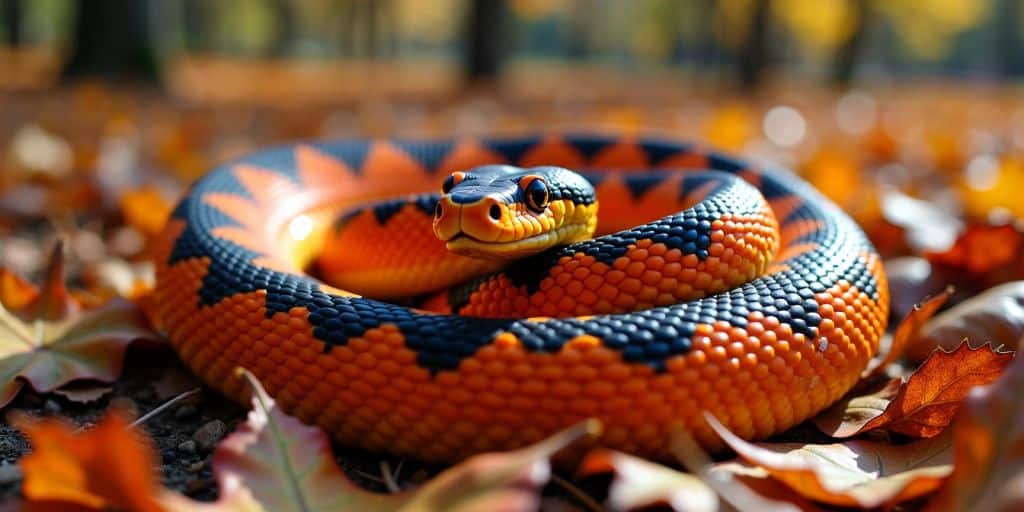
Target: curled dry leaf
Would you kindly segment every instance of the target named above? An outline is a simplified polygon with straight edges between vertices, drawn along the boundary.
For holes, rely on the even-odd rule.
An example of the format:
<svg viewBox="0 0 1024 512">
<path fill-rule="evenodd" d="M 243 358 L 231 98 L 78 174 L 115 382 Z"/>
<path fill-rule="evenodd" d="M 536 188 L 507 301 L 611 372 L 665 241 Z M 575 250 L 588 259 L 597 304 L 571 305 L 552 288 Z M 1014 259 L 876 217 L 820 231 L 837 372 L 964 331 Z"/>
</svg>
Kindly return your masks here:
<svg viewBox="0 0 1024 512">
<path fill-rule="evenodd" d="M 963 400 L 973 387 L 988 384 L 996 380 L 1013 357 L 1013 353 L 997 351 L 987 344 L 975 350 L 963 342 L 957 349 L 951 352 L 936 350 L 905 382 L 898 378 L 890 381 L 880 389 L 866 395 L 847 397 L 813 420 L 821 431 L 833 437 L 843 438 L 880 428 L 916 437 L 933 437 L 940 434 L 952 421 Z"/>
<path fill-rule="evenodd" d="M 718 510 L 718 499 L 714 491 L 697 476 L 679 471 L 623 453 L 607 450 L 599 450 L 589 454 L 582 463 L 581 472 L 587 474 L 612 472 L 615 476 L 609 489 L 607 505 L 614 510 L 630 510 L 664 504 L 679 512 L 689 512 L 714 511 Z"/>
<path fill-rule="evenodd" d="M 58 244 L 49 263 L 46 282 L 41 290 L 34 290 L 18 309 L 13 309 L 5 302 L 0 302 L 0 407 L 9 403 L 27 381 L 37 391 L 47 392 L 78 379 L 88 379 L 111 382 L 120 374 L 125 349 L 132 341 L 142 338 L 155 338 L 140 310 L 130 302 L 115 300 L 94 309 L 82 310 L 78 301 L 72 298 L 64 284 L 62 246 Z"/>
<path fill-rule="evenodd" d="M 822 445 L 793 443 L 768 444 L 764 443 L 752 444 L 741 439 L 727 429 L 710 414 L 705 414 L 708 423 L 739 456 L 749 463 L 762 467 L 774 478 L 804 497 L 832 505 L 850 507 L 873 508 L 919 497 L 936 490 L 952 469 L 952 451 L 949 435 L 923 440 L 900 446 L 883 443 L 856 440 L 843 443 Z"/>
<path fill-rule="evenodd" d="M 19 461 L 24 476 L 22 491 L 25 501 L 22 509 L 28 511 L 61 510 L 128 510 L 142 512 L 158 512 L 164 510 L 153 497 L 159 488 L 153 448 L 145 437 L 131 428 L 122 414 L 114 412 L 108 415 L 94 427 L 79 433 L 62 420 L 48 419 L 34 421 L 24 416 L 15 416 L 14 425 L 26 434 L 34 450 Z"/>
<path fill-rule="evenodd" d="M 1024 255 L 1024 234 L 1012 224 L 994 226 L 980 225 L 971 226 L 959 236 L 953 246 L 942 252 L 933 252 L 926 255 L 933 263 L 959 269 L 975 276 L 983 276 L 1015 264 L 1019 264 Z"/>
<path fill-rule="evenodd" d="M 908 348 L 908 354 L 912 357 L 923 357 L 935 347 L 950 349 L 957 346 L 965 339 L 975 346 L 990 342 L 994 345 L 1016 350 L 1024 338 L 1024 281 L 1015 281 L 994 287 L 940 314 L 925 325 L 918 340 Z"/>
<path fill-rule="evenodd" d="M 883 373 L 887 367 L 902 356 L 908 346 L 918 335 L 922 327 L 948 299 L 953 291 L 953 287 L 947 287 L 943 292 L 933 297 L 928 298 L 921 303 L 915 305 L 911 311 L 905 316 L 896 329 L 886 355 L 881 361 L 871 369 L 864 372 L 863 379 L 870 379 Z"/>
<path fill-rule="evenodd" d="M 530 447 L 510 452 L 485 454 L 474 457 L 444 472 L 420 488 L 399 494 L 385 495 L 363 490 L 345 476 L 333 459 L 328 438 L 322 431 L 282 412 L 250 373 L 240 370 L 252 387 L 253 409 L 245 422 L 215 449 L 213 465 L 220 488 L 221 498 L 216 504 L 202 504 L 168 491 L 160 499 L 168 510 L 182 511 L 195 510 L 223 511 L 232 510 L 277 511 L 408 511 L 506 511 L 535 510 L 539 502 L 539 487 L 547 482 L 550 472 L 548 459 L 553 454 L 579 438 L 594 433 L 597 426 L 595 422 L 583 422 Z"/>
<path fill-rule="evenodd" d="M 947 482 L 927 506 L 928 512 L 989 511 L 1017 511 L 1024 502 L 1021 490 L 1024 471 L 1024 371 L 1024 359 L 1016 358 L 1001 378 L 989 386 L 974 389 L 967 398 L 953 426 L 954 446 L 954 470 Z"/>
</svg>

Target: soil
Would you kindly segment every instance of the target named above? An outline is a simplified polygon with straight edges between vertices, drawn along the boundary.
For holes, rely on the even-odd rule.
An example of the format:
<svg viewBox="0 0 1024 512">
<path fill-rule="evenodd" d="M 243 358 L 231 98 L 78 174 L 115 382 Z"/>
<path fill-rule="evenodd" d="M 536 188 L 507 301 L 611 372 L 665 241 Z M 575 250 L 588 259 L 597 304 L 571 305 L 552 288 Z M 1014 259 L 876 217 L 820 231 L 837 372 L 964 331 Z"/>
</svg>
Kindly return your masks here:
<svg viewBox="0 0 1024 512">
<path fill-rule="evenodd" d="M 192 436 L 200 429 L 228 434 L 245 418 L 247 410 L 198 383 L 169 348 L 162 346 L 135 346 L 128 348 L 123 376 L 112 385 L 112 391 L 94 402 L 78 403 L 54 393 L 42 395 L 26 387 L 6 410 L 8 415 L 15 411 L 37 416 L 59 416 L 77 425 L 87 427 L 99 420 L 110 407 L 117 406 L 144 415 L 181 393 L 199 387 L 200 393 L 176 403 L 144 422 L 141 426 L 154 441 L 159 454 L 163 485 L 198 500 L 211 501 L 218 499 L 218 490 L 211 466 L 212 453 L 195 443 Z M 401 468 L 398 483 L 403 488 L 413 487 L 426 481 L 444 468 L 336 444 L 333 448 L 336 460 L 349 477 L 364 487 L 377 492 L 388 492 L 381 477 L 382 467 Z M 21 473 L 16 464 L 31 448 L 23 435 L 5 420 L 0 426 L 0 504 L 20 497 Z M 543 509 L 554 511 L 583 510 L 582 504 L 576 502 L 560 487 L 550 485 L 544 490 Z M 591 479 L 582 483 L 588 492 L 598 499 L 607 482 Z M 103 383 L 87 383 L 84 388 L 95 388 Z M 574 475 L 564 473 L 563 478 L 574 480 Z M 223 422 L 223 430 L 216 422 Z"/>
</svg>

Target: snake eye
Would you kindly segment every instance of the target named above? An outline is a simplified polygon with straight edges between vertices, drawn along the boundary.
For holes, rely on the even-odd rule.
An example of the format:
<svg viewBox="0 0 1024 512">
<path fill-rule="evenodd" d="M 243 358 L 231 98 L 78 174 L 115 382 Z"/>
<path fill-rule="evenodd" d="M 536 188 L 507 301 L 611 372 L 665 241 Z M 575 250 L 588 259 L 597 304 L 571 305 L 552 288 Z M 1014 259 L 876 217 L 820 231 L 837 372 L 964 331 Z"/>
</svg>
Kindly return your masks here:
<svg viewBox="0 0 1024 512">
<path fill-rule="evenodd" d="M 543 212 L 548 205 L 549 199 L 549 191 L 548 186 L 545 180 L 538 176 L 527 176 L 519 183 L 525 194 L 527 205 L 530 209 L 539 212 Z"/>
<path fill-rule="evenodd" d="M 462 172 L 454 172 L 445 178 L 442 184 L 441 190 L 443 194 L 449 193 L 454 186 L 463 181 L 465 174 Z"/>
</svg>

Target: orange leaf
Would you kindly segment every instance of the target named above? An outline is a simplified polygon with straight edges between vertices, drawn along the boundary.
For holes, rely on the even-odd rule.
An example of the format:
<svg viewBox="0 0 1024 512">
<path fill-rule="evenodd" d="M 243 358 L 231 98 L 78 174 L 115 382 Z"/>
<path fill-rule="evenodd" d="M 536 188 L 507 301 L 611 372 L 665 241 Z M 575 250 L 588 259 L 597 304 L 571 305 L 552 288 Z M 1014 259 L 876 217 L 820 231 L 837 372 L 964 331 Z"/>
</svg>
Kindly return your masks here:
<svg viewBox="0 0 1024 512">
<path fill-rule="evenodd" d="M 935 437 L 900 446 L 883 443 L 855 440 L 837 444 L 820 445 L 799 443 L 759 444 L 748 443 L 729 431 L 710 414 L 704 413 L 708 423 L 741 458 L 752 464 L 763 467 L 771 476 L 802 496 L 833 505 L 851 507 L 873 508 L 919 497 L 935 490 L 952 470 L 950 462 L 952 455 L 950 436 Z"/>
<path fill-rule="evenodd" d="M 30 282 L 26 280 L 19 275 L 5 268 L 0 268 L 0 303 L 12 309 L 22 309 L 35 299 L 39 292 L 37 288 Z"/>
<path fill-rule="evenodd" d="M 913 310 L 902 320 L 895 331 L 888 352 L 883 360 L 871 370 L 866 370 L 863 379 L 870 379 L 881 374 L 889 365 L 901 357 L 912 340 L 916 338 L 922 327 L 948 299 L 953 291 L 953 287 L 948 287 L 942 293 L 927 299 L 923 302 L 914 306 Z"/>
<path fill-rule="evenodd" d="M 120 196 L 120 208 L 127 224 L 135 228 L 148 237 L 154 237 L 160 233 L 169 217 L 173 207 L 172 203 L 166 199 L 160 191 L 152 187 L 145 187 L 126 191 Z"/>
<path fill-rule="evenodd" d="M 10 309 L 6 303 L 0 303 L 0 408 L 9 403 L 27 381 L 37 391 L 48 392 L 76 379 L 91 379 L 111 382 L 120 374 L 124 351 L 128 344 L 138 338 L 154 338 L 141 311 L 130 302 L 115 300 L 96 308 L 82 311 L 79 303 L 70 296 L 64 284 L 62 249 L 58 243 L 47 271 L 47 281 L 43 289 L 18 309 Z"/>
<path fill-rule="evenodd" d="M 954 433 L 954 471 L 944 486 L 928 505 L 928 512 L 938 512 L 971 510 L 984 511 L 1001 511 L 1020 510 L 1022 475 L 1024 471 L 1024 372 L 1024 360 L 1016 358 L 999 380 L 988 386 L 973 390 L 968 397 L 952 429 Z"/>
<path fill-rule="evenodd" d="M 1004 266 L 1019 262 L 1024 256 L 1024 234 L 1017 230 L 1012 224 L 996 226 L 978 225 L 970 227 L 960 235 L 953 246 L 944 252 L 927 253 L 926 257 L 934 263 L 946 265 L 963 270 L 975 275 L 983 275 Z"/>
<path fill-rule="evenodd" d="M 1024 281 L 1015 281 L 992 288 L 938 315 L 924 326 L 919 337 L 908 350 L 910 356 L 923 356 L 937 347 L 948 349 L 955 348 L 965 339 L 975 346 L 987 343 L 1013 350 L 1017 349 L 1020 342 L 1024 337 Z"/>
<path fill-rule="evenodd" d="M 20 460 L 19 464 L 24 474 L 22 492 L 25 498 L 25 510 L 127 510 L 143 512 L 158 512 L 164 510 L 152 498 L 158 486 L 154 451 L 147 438 L 130 428 L 126 420 L 118 413 L 111 413 L 92 429 L 79 434 L 74 432 L 71 426 L 60 420 L 46 419 L 35 422 L 21 415 L 13 423 L 28 436 L 34 451 Z"/>
<path fill-rule="evenodd" d="M 903 383 L 901 379 L 894 379 L 879 391 L 867 395 L 845 398 L 813 421 L 824 432 L 834 437 L 844 438 L 880 428 L 916 437 L 935 437 L 949 425 L 964 399 L 973 387 L 988 384 L 996 380 L 1013 357 L 1012 353 L 998 352 L 988 345 L 975 349 L 964 343 L 953 352 L 937 350 Z"/>
</svg>

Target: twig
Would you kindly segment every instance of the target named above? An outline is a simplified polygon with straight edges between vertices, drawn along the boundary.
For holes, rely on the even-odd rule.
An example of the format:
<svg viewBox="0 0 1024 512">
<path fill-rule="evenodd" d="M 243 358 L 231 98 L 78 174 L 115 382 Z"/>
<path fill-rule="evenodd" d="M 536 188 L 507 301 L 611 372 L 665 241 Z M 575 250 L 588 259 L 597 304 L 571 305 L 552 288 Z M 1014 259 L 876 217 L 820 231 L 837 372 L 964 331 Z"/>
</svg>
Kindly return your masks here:
<svg viewBox="0 0 1024 512">
<path fill-rule="evenodd" d="M 581 503 L 584 507 L 592 512 L 606 512 L 605 508 L 593 498 L 573 483 L 563 478 L 556 474 L 551 474 L 551 481 L 561 487 Z"/>
<path fill-rule="evenodd" d="M 153 409 L 137 419 L 129 425 L 129 428 L 134 428 L 144 423 L 179 402 L 196 395 L 201 392 L 201 388 L 194 388 L 194 389 L 184 392 L 174 397 Z"/>
<path fill-rule="evenodd" d="M 396 468 L 393 473 L 390 468 L 390 465 L 387 460 L 380 461 L 380 467 L 384 484 L 388 490 L 393 494 L 401 491 L 400 487 L 397 482 L 398 476 L 401 470 L 404 459 L 396 466 Z"/>
</svg>

